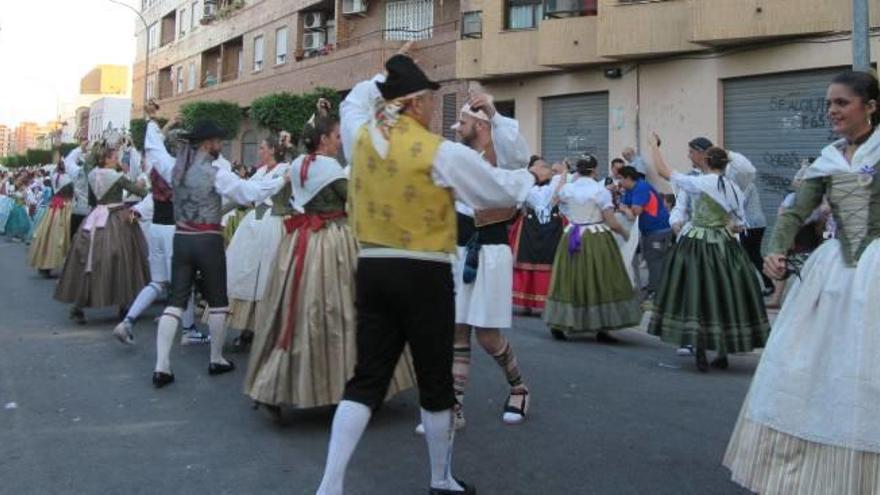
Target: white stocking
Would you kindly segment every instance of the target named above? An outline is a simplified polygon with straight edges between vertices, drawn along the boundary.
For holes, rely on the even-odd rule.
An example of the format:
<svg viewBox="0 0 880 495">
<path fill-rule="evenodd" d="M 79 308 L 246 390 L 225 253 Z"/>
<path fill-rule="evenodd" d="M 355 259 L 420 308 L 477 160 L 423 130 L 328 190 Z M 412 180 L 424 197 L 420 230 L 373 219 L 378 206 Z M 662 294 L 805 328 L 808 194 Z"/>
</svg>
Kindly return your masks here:
<svg viewBox="0 0 880 495">
<path fill-rule="evenodd" d="M 159 320 L 157 332 L 157 357 L 155 371 L 166 373 L 171 373 L 170 362 L 170 354 L 176 333 L 182 311 L 180 308 L 168 307 L 165 310 Z"/>
<path fill-rule="evenodd" d="M 432 412 L 421 408 L 421 416 L 425 431 L 425 436 L 428 446 L 431 469 L 431 488 L 454 490 L 464 490 L 454 479 L 451 470 L 454 433 L 451 409 L 437 412 Z"/>
<path fill-rule="evenodd" d="M 325 470 L 321 484 L 316 495 L 342 495 L 344 478 L 348 463 L 369 421 L 371 414 L 369 407 L 358 402 L 343 400 L 338 406 L 332 423 L 331 436 Z"/>
<path fill-rule="evenodd" d="M 228 308 L 209 308 L 208 326 L 211 338 L 210 363 L 227 364 L 227 362 L 224 358 L 222 352 L 225 341 L 225 337 L 226 329 L 225 325 L 228 311 Z"/>
</svg>

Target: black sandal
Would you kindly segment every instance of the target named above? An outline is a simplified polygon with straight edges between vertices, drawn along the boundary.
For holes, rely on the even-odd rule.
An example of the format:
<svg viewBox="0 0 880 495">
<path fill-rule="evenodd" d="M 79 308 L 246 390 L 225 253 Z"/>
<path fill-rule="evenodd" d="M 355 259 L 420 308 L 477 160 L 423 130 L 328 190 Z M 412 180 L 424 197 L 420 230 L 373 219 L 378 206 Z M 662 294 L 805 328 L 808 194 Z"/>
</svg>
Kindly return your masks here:
<svg viewBox="0 0 880 495">
<path fill-rule="evenodd" d="M 529 407 L 529 390 L 522 390 L 520 391 L 511 391 L 506 402 L 504 410 L 503 421 L 507 424 L 513 425 L 522 423 L 526 418 Z M 515 396 L 522 396 L 522 407 L 517 407 L 512 404 L 512 398 Z M 521 418 L 517 421 L 509 421 L 505 418 L 507 414 L 515 414 Z"/>
</svg>

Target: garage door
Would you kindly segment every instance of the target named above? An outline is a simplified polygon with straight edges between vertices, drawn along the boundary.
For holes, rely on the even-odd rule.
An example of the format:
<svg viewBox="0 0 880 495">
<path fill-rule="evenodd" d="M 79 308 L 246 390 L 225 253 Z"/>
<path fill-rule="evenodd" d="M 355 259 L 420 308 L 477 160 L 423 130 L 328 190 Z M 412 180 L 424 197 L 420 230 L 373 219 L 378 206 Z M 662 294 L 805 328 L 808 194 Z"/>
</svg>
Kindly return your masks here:
<svg viewBox="0 0 880 495">
<path fill-rule="evenodd" d="M 603 171 L 608 161 L 608 92 L 545 98 L 542 101 L 542 154 L 547 160 L 556 161 L 588 153 L 596 156 Z"/>
<path fill-rule="evenodd" d="M 799 168 L 802 159 L 817 157 L 822 148 L 834 139 L 825 115 L 825 95 L 829 82 L 841 69 L 829 69 L 724 80 L 724 144 L 726 148 L 746 155 L 758 169 L 757 181 L 763 208 L 771 227 L 774 223 L 778 207 L 789 189 L 792 178 Z"/>
</svg>

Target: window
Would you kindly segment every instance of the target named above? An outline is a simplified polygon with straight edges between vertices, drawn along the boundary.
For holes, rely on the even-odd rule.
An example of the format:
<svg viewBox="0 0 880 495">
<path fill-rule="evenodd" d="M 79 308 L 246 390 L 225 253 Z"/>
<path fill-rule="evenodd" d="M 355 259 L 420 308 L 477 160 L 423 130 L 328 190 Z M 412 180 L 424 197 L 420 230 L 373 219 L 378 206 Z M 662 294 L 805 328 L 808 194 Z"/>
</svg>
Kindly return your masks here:
<svg viewBox="0 0 880 495">
<path fill-rule="evenodd" d="M 287 27 L 282 27 L 284 28 L 277 29 L 275 39 L 276 65 L 284 64 L 287 60 L 288 42 L 288 34 Z"/>
<path fill-rule="evenodd" d="M 147 99 L 150 99 L 154 97 L 154 86 L 152 77 L 148 77 L 146 83 L 146 93 Z"/>
<path fill-rule="evenodd" d="M 430 39 L 432 35 L 433 17 L 434 9 L 433 0 L 403 0 L 401 1 L 391 1 L 386 4 L 386 26 L 385 39 L 399 41 Z"/>
<path fill-rule="evenodd" d="M 451 127 L 458 122 L 458 112 L 456 94 L 454 93 L 450 93 L 443 96 L 442 105 L 442 133 L 443 137 L 454 142 L 456 139 L 456 132 Z"/>
<path fill-rule="evenodd" d="M 187 9 L 180 9 L 178 12 L 178 24 L 179 28 L 178 37 L 182 38 L 186 35 L 188 23 L 186 13 L 187 15 Z"/>
<path fill-rule="evenodd" d="M 176 94 L 180 94 L 184 92 L 184 84 L 183 67 L 179 65 L 176 69 Z"/>
<path fill-rule="evenodd" d="M 195 90 L 197 77 L 195 63 L 190 61 L 188 68 L 188 90 L 190 91 Z"/>
<path fill-rule="evenodd" d="M 200 4 L 198 1 L 194 1 L 191 6 L 190 27 L 192 31 L 198 25 L 199 19 L 201 16 Z"/>
<path fill-rule="evenodd" d="M 258 145 L 257 136 L 253 129 L 245 132 L 242 136 L 241 163 L 249 167 L 256 167 L 258 160 L 258 154 L 257 156 Z"/>
<path fill-rule="evenodd" d="M 159 36 L 159 27 L 158 23 L 154 23 L 149 27 L 148 32 L 148 44 L 150 51 L 154 51 L 158 48 Z"/>
<path fill-rule="evenodd" d="M 578 16 L 594 16 L 598 15 L 598 0 L 544 0 L 543 13 L 545 18 L 560 18 Z"/>
<path fill-rule="evenodd" d="M 498 101 L 494 102 L 497 113 L 505 117 L 511 118 L 515 118 L 515 100 L 509 100 L 507 101 Z"/>
<path fill-rule="evenodd" d="M 258 71 L 262 70 L 264 57 L 264 37 L 261 35 L 254 38 L 254 65 L 253 70 Z"/>
<path fill-rule="evenodd" d="M 462 14 L 462 34 L 461 32 L 462 39 L 475 38 L 482 38 L 482 11 L 473 11 L 471 12 L 466 12 Z"/>
<path fill-rule="evenodd" d="M 538 22 L 543 16 L 543 3 L 539 0 L 507 0 L 506 25 L 506 29 L 512 30 L 521 29 L 532 29 L 537 28 Z"/>
</svg>

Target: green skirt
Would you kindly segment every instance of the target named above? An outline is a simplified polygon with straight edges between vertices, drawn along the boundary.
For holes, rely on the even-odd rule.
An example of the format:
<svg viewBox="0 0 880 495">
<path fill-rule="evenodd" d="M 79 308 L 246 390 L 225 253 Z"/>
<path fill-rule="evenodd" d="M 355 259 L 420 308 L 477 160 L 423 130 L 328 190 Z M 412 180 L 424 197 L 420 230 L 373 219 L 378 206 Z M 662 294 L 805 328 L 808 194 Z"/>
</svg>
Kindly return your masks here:
<svg viewBox="0 0 880 495">
<path fill-rule="evenodd" d="M 569 239 L 575 229 L 568 229 L 561 239 L 556 251 L 549 291 L 543 316 L 544 320 L 551 329 L 561 331 L 568 335 L 587 334 L 638 326 L 641 320 L 641 310 L 637 294 L 628 275 L 619 249 L 611 232 L 607 231 L 592 232 L 584 230 L 580 249 L 573 254 L 569 252 Z"/>
<path fill-rule="evenodd" d="M 746 352 L 764 346 L 770 327 L 757 274 L 746 252 L 735 238 L 723 228 L 710 228 L 694 227 L 676 244 L 665 266 L 663 282 L 655 300 L 655 308 L 648 329 L 649 333 L 659 336 L 664 341 L 678 345 L 704 346 L 707 350 L 722 350 L 733 353 Z"/>
</svg>

